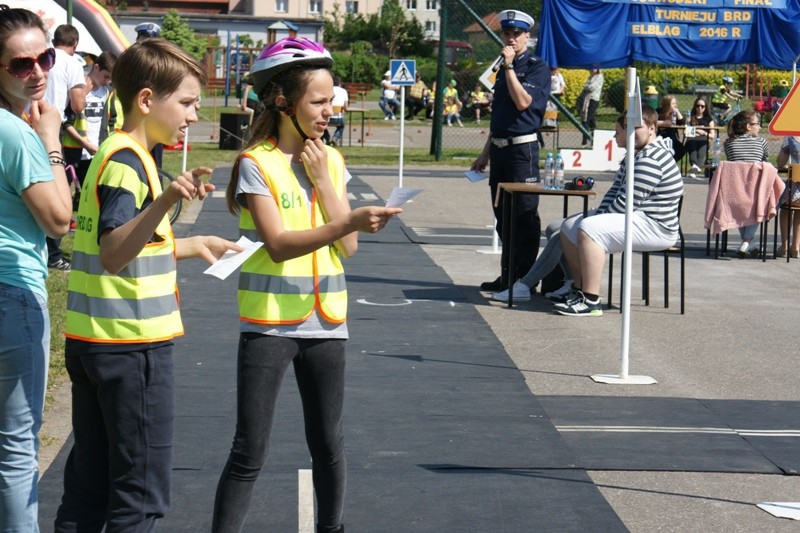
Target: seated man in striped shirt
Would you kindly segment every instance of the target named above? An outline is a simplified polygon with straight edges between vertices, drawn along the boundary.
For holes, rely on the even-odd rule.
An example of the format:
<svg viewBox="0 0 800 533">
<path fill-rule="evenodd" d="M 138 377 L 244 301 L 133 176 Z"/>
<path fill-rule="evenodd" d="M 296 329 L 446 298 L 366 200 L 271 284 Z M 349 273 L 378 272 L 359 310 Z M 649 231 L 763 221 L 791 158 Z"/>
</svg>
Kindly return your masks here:
<svg viewBox="0 0 800 533">
<path fill-rule="evenodd" d="M 561 237 L 564 254 L 573 275 L 573 291 L 556 305 L 556 312 L 566 316 L 602 316 L 599 292 L 606 254 L 623 252 L 625 236 L 626 187 L 626 167 L 624 159 L 612 184 L 599 206 L 585 217 L 579 215 L 566 219 L 561 228 Z M 644 125 L 636 128 L 635 139 L 633 210 L 632 221 L 632 247 L 634 251 L 658 251 L 672 246 L 678 240 L 679 218 L 679 201 L 683 193 L 683 182 L 670 145 L 656 134 L 658 116 L 655 110 L 645 107 L 642 111 Z M 624 115 L 617 119 L 615 126 L 616 142 L 622 149 L 627 145 L 626 119 Z"/>
</svg>

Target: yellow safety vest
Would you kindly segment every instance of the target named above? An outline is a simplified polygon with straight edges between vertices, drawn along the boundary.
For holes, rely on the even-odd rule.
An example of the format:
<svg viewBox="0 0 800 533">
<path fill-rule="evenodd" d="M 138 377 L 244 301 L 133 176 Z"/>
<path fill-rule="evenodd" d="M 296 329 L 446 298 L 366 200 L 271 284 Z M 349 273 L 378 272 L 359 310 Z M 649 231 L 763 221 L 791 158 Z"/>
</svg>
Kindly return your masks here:
<svg viewBox="0 0 800 533">
<path fill-rule="evenodd" d="M 261 248 L 243 264 L 239 280 L 238 296 L 240 319 L 247 322 L 269 325 L 284 325 L 302 323 L 316 309 L 326 321 L 339 324 L 345 322 L 347 310 L 347 295 L 344 271 L 336 248 L 332 243 L 304 256 L 277 263 L 272 260 L 265 248 Z M 286 231 L 302 231 L 323 225 L 327 222 L 317 201 L 316 192 L 312 192 L 311 210 L 303 199 L 302 191 L 284 154 L 270 142 L 266 142 L 242 154 L 256 163 L 279 209 L 283 227 Z M 328 155 L 328 169 L 336 191 L 341 195 L 344 190 L 344 160 L 336 150 L 326 147 Z M 254 242 L 258 239 L 255 223 L 249 209 L 242 209 L 240 216 L 240 232 Z"/>
<path fill-rule="evenodd" d="M 125 132 L 119 131 L 102 143 L 89 168 L 81 195 L 68 292 L 66 334 L 68 338 L 97 343 L 140 343 L 164 341 L 183 334 L 177 286 L 175 243 L 168 217 L 164 217 L 154 232 L 155 239 L 146 245 L 136 258 L 115 275 L 106 272 L 100 262 L 97 229 L 100 211 L 98 181 L 112 155 L 123 149 L 133 150 L 142 162 L 148 178 L 149 186 L 145 186 L 134 172 L 125 175 L 123 182 L 115 185 L 126 189 L 134 195 L 139 207 L 149 195 L 154 201 L 162 192 L 155 163 L 147 150 Z"/>
<path fill-rule="evenodd" d="M 85 115 L 82 111 L 75 119 L 72 125 L 79 135 L 84 138 L 87 138 L 88 134 L 88 123 Z M 76 140 L 65 131 L 62 136 L 62 148 L 82 148 L 83 145 Z"/>
</svg>

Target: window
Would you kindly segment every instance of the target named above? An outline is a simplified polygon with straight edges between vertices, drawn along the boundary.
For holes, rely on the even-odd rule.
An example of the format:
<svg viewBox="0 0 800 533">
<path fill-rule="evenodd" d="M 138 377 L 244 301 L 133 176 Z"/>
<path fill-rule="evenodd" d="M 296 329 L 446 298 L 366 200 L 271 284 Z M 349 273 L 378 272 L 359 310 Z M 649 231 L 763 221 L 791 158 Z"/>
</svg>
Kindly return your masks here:
<svg viewBox="0 0 800 533">
<path fill-rule="evenodd" d="M 436 26 L 436 21 L 432 21 L 430 20 L 425 22 L 425 29 L 426 33 L 431 34 L 435 33 L 437 31 Z"/>
<path fill-rule="evenodd" d="M 317 14 L 321 14 L 322 12 L 322 0 L 309 0 L 309 13 Z"/>
<path fill-rule="evenodd" d="M 347 0 L 345 3 L 345 12 L 348 13 L 358 13 L 358 1 L 356 0 Z"/>
<path fill-rule="evenodd" d="M 409 11 L 413 11 L 417 9 L 417 0 L 406 0 L 406 7 Z"/>
<path fill-rule="evenodd" d="M 288 12 L 288 0 L 275 0 L 275 11 L 277 12 L 284 13 Z"/>
<path fill-rule="evenodd" d="M 437 0 L 426 0 L 426 10 L 431 11 L 435 11 L 438 9 Z"/>
</svg>

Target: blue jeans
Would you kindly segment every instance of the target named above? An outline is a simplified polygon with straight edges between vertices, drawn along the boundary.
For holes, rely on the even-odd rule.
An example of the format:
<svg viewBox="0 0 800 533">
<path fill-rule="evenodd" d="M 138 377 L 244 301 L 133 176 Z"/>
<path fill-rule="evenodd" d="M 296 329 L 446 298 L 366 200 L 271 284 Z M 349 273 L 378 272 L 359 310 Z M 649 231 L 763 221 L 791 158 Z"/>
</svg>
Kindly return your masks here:
<svg viewBox="0 0 800 533">
<path fill-rule="evenodd" d="M 0 419 L 0 531 L 15 531 L 38 532 L 38 433 L 41 426 L 50 350 L 50 322 L 46 299 L 32 291 L 0 283 L 0 401 L 4 406 Z"/>
<path fill-rule="evenodd" d="M 240 336 L 237 369 L 237 424 L 232 448 L 217 488 L 212 526 L 212 533 L 240 532 L 244 522 L 254 486 L 269 451 L 269 444 L 276 404 L 284 374 L 289 364 L 293 363 L 303 407 L 306 439 L 312 459 L 312 477 L 318 504 L 318 531 L 335 531 L 342 523 L 346 478 L 346 467 L 342 431 L 342 414 L 344 391 L 345 341 L 340 339 L 300 339 L 245 333 Z"/>
<path fill-rule="evenodd" d="M 400 108 L 400 102 L 395 98 L 388 99 L 380 96 L 379 101 L 379 106 L 384 113 L 386 117 L 391 117 L 396 115 L 396 113 Z"/>
<path fill-rule="evenodd" d="M 536 259 L 534 264 L 525 276 L 519 280 L 528 287 L 534 287 L 558 265 L 561 265 L 562 270 L 567 278 L 571 277 L 567 264 L 563 257 L 563 250 L 560 238 L 560 228 L 564 219 L 558 219 L 547 226 L 546 231 L 547 243 L 545 247 Z"/>
<path fill-rule="evenodd" d="M 751 225 L 745 226 L 738 228 L 740 236 L 743 241 L 751 241 L 754 239 L 757 232 L 759 228 L 759 224 L 755 224 Z"/>
</svg>

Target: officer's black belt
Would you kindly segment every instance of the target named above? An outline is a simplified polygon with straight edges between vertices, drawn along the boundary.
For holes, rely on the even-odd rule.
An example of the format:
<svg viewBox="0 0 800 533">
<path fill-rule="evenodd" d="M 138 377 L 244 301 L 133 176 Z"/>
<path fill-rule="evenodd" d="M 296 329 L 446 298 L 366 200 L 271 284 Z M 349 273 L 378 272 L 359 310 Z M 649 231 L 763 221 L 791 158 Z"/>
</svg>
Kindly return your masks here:
<svg viewBox="0 0 800 533">
<path fill-rule="evenodd" d="M 490 142 L 499 148 L 502 148 L 513 145 L 525 144 L 527 143 L 536 142 L 538 138 L 536 133 L 531 134 L 513 137 L 504 138 L 492 137 Z"/>
</svg>

